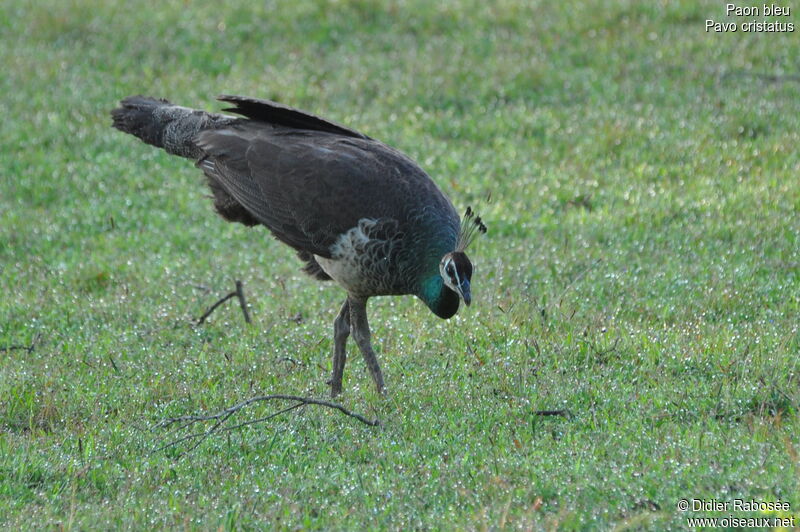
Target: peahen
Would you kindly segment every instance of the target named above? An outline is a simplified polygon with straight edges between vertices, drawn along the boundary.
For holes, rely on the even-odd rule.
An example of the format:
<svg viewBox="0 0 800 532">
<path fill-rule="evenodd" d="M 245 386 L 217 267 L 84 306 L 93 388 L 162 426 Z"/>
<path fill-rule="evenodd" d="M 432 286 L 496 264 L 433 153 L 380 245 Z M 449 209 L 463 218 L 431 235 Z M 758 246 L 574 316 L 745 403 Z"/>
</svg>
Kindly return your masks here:
<svg viewBox="0 0 800 532">
<path fill-rule="evenodd" d="M 366 306 L 369 296 L 415 294 L 439 317 L 447 320 L 457 312 L 460 299 L 470 305 L 473 267 L 464 251 L 476 235 L 487 230 L 482 221 L 468 208 L 462 221 L 449 200 L 417 164 L 401 152 L 356 131 L 308 113 L 270 101 L 227 95 L 218 99 L 234 106 L 228 110 L 243 117 L 215 114 L 178 106 L 164 100 L 136 96 L 123 99 L 120 107 L 112 111 L 113 126 L 167 152 L 193 160 L 206 175 L 217 212 L 227 221 L 266 226 L 278 240 L 294 248 L 305 263 L 304 271 L 319 280 L 336 280 L 348 293 L 334 322 L 333 374 L 330 382 L 332 396 L 341 392 L 347 338 L 351 332 L 379 391 L 384 392 L 384 381 L 370 338 Z"/>
</svg>

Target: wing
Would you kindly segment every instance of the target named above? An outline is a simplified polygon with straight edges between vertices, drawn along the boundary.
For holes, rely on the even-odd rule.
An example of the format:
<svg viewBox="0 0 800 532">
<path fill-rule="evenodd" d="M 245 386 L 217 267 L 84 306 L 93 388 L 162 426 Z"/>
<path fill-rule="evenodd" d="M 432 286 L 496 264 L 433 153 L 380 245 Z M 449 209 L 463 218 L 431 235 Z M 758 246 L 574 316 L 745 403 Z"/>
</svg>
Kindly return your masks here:
<svg viewBox="0 0 800 532">
<path fill-rule="evenodd" d="M 316 130 L 275 127 L 259 122 L 247 121 L 228 128 L 205 131 L 198 136 L 197 143 L 206 155 L 197 163 L 210 179 L 218 184 L 260 222 L 268 227 L 278 239 L 300 251 L 330 257 L 330 247 L 342 233 L 355 226 L 361 218 L 394 220 L 400 228 L 423 207 L 441 206 L 458 218 L 452 206 L 426 174 L 412 161 L 401 153 L 371 139 Z"/>
</svg>

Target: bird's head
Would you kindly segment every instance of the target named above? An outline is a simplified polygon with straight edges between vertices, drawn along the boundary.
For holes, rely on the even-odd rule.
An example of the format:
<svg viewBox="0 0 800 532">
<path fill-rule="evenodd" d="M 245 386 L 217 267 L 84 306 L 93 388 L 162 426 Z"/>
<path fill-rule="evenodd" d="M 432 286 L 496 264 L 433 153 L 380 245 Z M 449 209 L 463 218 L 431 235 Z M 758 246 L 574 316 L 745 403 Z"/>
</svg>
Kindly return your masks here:
<svg viewBox="0 0 800 532">
<path fill-rule="evenodd" d="M 473 265 L 464 251 L 476 235 L 487 231 L 485 224 L 468 208 L 461 225 L 454 250 L 444 254 L 439 263 L 439 276 L 433 273 L 421 284 L 419 296 L 437 316 L 443 319 L 448 319 L 457 313 L 461 299 L 468 307 L 471 303 L 471 285 Z"/>
<path fill-rule="evenodd" d="M 456 293 L 464 302 L 468 307 L 471 302 L 471 290 L 470 285 L 473 269 L 472 263 L 464 252 L 460 251 L 454 251 L 444 255 L 439 265 L 440 273 L 446 287 Z"/>
<path fill-rule="evenodd" d="M 487 229 L 480 217 L 475 215 L 472 209 L 468 207 L 461 224 L 455 250 L 444 255 L 440 263 L 440 274 L 446 287 L 457 294 L 468 307 L 471 302 L 471 280 L 473 269 L 472 264 L 465 252 L 466 249 L 478 234 L 486 233 Z"/>
</svg>

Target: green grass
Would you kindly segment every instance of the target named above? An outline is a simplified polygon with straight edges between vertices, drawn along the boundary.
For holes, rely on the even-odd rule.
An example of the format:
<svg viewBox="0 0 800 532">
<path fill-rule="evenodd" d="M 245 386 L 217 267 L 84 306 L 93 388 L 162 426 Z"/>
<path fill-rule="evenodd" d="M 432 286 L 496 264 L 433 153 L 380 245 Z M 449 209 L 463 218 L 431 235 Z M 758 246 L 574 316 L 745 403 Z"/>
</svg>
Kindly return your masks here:
<svg viewBox="0 0 800 532">
<path fill-rule="evenodd" d="M 0 351 L 0 526 L 7 528 L 369 529 L 686 527 L 679 498 L 787 500 L 800 515 L 800 377 L 798 373 L 800 297 L 800 83 L 798 34 L 708 34 L 704 19 L 726 19 L 720 2 L 583 1 L 579 2 L 373 1 L 181 3 L 1 0 L 0 5 L 0 139 L 0 347 L 35 343 L 34 349 Z M 390 396 L 379 398 L 352 343 L 342 403 L 384 423 L 374 430 L 327 409 L 309 407 L 243 430 L 210 438 L 186 458 L 153 450 L 162 434 L 148 428 L 164 417 L 213 411 L 264 392 L 326 396 L 333 320 L 344 292 L 304 277 L 293 254 L 263 231 L 226 223 L 214 215 L 198 170 L 111 129 L 108 112 L 121 97 L 142 93 L 214 111 L 220 92 L 265 97 L 319 113 L 399 147 L 420 162 L 461 209 L 472 203 L 489 223 L 489 234 L 474 244 L 473 306 L 443 323 L 412 298 L 373 299 L 369 313 Z M 200 328 L 188 324 L 234 284 L 243 279 L 255 322 L 247 327 L 234 303 L 220 309 Z M 568 409 L 570 417 L 537 417 L 538 409 Z M 270 408 L 257 406 L 234 420 L 268 414 Z"/>
</svg>

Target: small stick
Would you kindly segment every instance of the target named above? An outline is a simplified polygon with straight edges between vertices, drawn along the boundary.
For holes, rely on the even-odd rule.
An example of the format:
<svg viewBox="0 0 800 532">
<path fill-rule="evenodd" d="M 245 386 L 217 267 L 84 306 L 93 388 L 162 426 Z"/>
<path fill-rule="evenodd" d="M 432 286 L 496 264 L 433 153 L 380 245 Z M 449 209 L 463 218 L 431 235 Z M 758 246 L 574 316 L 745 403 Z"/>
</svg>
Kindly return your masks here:
<svg viewBox="0 0 800 532">
<path fill-rule="evenodd" d="M 323 406 L 338 410 L 347 416 L 352 417 L 370 426 L 378 426 L 381 424 L 376 420 L 370 420 L 359 414 L 351 412 L 340 404 L 312 398 L 299 396 L 279 394 L 259 396 L 243 401 L 216 414 L 201 416 L 183 416 L 175 418 L 169 418 L 155 425 L 154 428 L 165 428 L 175 423 L 186 421 L 207 421 L 220 419 L 229 413 L 234 413 L 254 403 L 273 400 L 286 400 L 295 401 L 305 405 L 309 404 Z"/>
<path fill-rule="evenodd" d="M 242 281 L 236 279 L 235 283 L 236 287 L 236 294 L 238 298 L 246 323 L 251 324 L 251 319 L 248 311 L 244 293 Z"/>
<path fill-rule="evenodd" d="M 277 416 L 295 409 L 303 405 L 303 403 L 297 403 L 270 415 L 244 422 L 228 427 L 220 427 L 234 412 L 227 414 L 223 419 L 219 421 L 207 431 L 186 435 L 174 441 L 165 444 L 153 451 L 155 453 L 189 440 L 196 438 L 200 438 L 187 450 L 179 454 L 179 457 L 184 455 L 194 450 L 211 435 L 217 432 L 228 432 L 239 428 L 257 423 L 266 421 Z M 192 424 L 196 421 L 190 421 L 175 430 L 179 430 Z"/>
<path fill-rule="evenodd" d="M 32 340 L 30 346 L 20 345 L 14 345 L 4 346 L 0 347 L 0 351 L 24 350 L 28 352 L 29 354 L 33 352 L 38 341 L 42 333 L 37 333 Z"/>
<path fill-rule="evenodd" d="M 4 346 L 0 347 L 0 351 L 27 350 L 29 353 L 33 350 L 29 347 L 31 346 L 19 345 L 11 345 L 7 346 Z"/>
<path fill-rule="evenodd" d="M 233 297 L 236 296 L 236 292 L 230 292 L 211 306 L 197 321 L 197 325 L 203 324 L 208 317 L 222 304 Z"/>
<path fill-rule="evenodd" d="M 536 410 L 533 415 L 542 416 L 556 416 L 569 417 L 569 410 Z"/>
<path fill-rule="evenodd" d="M 212 305 L 201 317 L 196 320 L 196 324 L 199 325 L 203 324 L 208 317 L 221 305 L 233 297 L 237 297 L 239 301 L 246 323 L 252 323 L 248 310 L 241 280 L 235 280 L 236 290 L 227 294 Z"/>
<path fill-rule="evenodd" d="M 166 429 L 176 424 L 180 425 L 171 431 L 173 433 L 189 427 L 198 422 L 215 421 L 213 425 L 207 430 L 186 435 L 160 446 L 152 452 L 155 453 L 177 445 L 186 441 L 197 439 L 190 448 L 179 455 L 179 457 L 191 452 L 210 436 L 216 433 L 225 432 L 271 419 L 277 416 L 305 405 L 314 405 L 323 406 L 337 410 L 369 426 L 380 426 L 378 419 L 371 420 L 357 413 L 352 412 L 340 404 L 312 398 L 290 395 L 276 394 L 255 397 L 241 402 L 217 413 L 208 415 L 192 415 L 165 419 L 153 426 L 151 430 L 162 428 Z M 252 404 L 273 400 L 285 400 L 292 401 L 296 403 L 269 415 L 228 427 L 221 427 L 232 415 Z"/>
<path fill-rule="evenodd" d="M 723 79 L 734 77 L 749 77 L 775 83 L 787 81 L 790 82 L 800 82 L 800 76 L 796 75 L 787 75 L 771 74 L 759 72 L 739 71 L 730 71 L 723 73 L 722 78 Z"/>
</svg>

